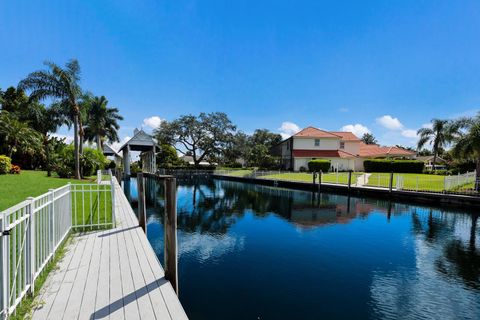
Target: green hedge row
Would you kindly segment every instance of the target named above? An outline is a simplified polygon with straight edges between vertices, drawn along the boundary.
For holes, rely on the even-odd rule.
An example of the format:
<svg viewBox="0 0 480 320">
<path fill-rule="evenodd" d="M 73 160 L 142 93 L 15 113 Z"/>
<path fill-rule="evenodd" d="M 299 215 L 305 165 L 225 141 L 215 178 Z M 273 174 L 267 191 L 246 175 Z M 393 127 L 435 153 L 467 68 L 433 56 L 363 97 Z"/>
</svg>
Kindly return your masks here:
<svg viewBox="0 0 480 320">
<path fill-rule="evenodd" d="M 310 172 L 319 172 L 317 171 L 328 172 L 330 169 L 331 164 L 330 160 L 320 159 L 316 159 L 314 160 L 310 160 L 308 163 L 308 168 Z"/>
<path fill-rule="evenodd" d="M 424 164 L 422 161 L 414 160 L 400 160 L 378 159 L 364 160 L 364 168 L 366 172 L 385 172 L 408 173 L 422 173 L 424 168 Z"/>
</svg>

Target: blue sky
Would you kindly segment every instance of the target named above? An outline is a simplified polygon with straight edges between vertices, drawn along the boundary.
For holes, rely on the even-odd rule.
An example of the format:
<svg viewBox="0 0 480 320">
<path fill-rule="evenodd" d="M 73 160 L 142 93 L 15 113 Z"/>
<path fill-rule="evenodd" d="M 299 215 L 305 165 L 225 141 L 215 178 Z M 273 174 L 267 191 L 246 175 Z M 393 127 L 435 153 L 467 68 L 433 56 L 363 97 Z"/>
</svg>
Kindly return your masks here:
<svg viewBox="0 0 480 320">
<path fill-rule="evenodd" d="M 480 105 L 480 1 L 472 1 L 225 1 L 93 0 L 73 1 L 47 0 L 41 1 L 7 0 L 0 2 L 0 88 L 14 85 L 31 71 L 41 68 L 44 59 L 63 64 L 72 57 L 79 59 L 82 69 L 82 87 L 98 95 L 106 95 L 111 105 L 119 108 L 125 119 L 120 133 L 122 137 L 131 136 L 134 127 L 155 123 L 157 118 L 171 120 L 183 114 L 216 111 L 225 111 L 240 129 L 249 133 L 260 127 L 287 134 L 299 127 L 312 125 L 329 130 L 337 130 L 349 125 L 357 134 L 369 129 L 383 144 L 415 144 L 415 131 L 434 117 L 443 118 L 474 114 Z"/>
</svg>

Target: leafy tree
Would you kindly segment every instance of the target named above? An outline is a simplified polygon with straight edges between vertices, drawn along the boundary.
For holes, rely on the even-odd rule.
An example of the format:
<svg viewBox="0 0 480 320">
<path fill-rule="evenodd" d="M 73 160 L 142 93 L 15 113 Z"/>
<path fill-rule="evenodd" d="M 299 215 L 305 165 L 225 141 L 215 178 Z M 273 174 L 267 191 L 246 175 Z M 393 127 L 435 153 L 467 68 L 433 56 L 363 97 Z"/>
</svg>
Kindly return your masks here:
<svg viewBox="0 0 480 320">
<path fill-rule="evenodd" d="M 476 164 L 476 179 L 475 190 L 480 191 L 480 111 L 475 117 L 469 118 L 463 118 L 456 121 L 450 130 L 450 135 L 453 135 L 453 145 L 452 152 L 454 156 L 462 158 L 475 160 Z"/>
<path fill-rule="evenodd" d="M 17 115 L 23 111 L 25 106 L 28 104 L 29 100 L 28 96 L 24 92 L 23 90 L 18 90 L 14 87 L 10 87 L 4 92 L 0 92 L 0 99 L 1 109 L 11 113 Z"/>
<path fill-rule="evenodd" d="M 440 151 L 444 149 L 448 142 L 453 139 L 453 134 L 451 128 L 452 122 L 447 120 L 432 119 L 432 128 L 420 128 L 417 132 L 420 138 L 417 144 L 417 150 L 421 149 L 428 143 L 432 145 L 433 157 L 433 164 L 434 171 L 437 156 L 439 155 Z"/>
<path fill-rule="evenodd" d="M 263 145 L 269 150 L 273 147 L 278 144 L 282 141 L 282 138 L 280 134 L 277 134 L 272 132 L 267 129 L 256 129 L 253 134 L 251 138 L 251 143 L 252 147 L 253 147 L 257 145 Z"/>
<path fill-rule="evenodd" d="M 177 152 L 175 148 L 167 144 L 162 144 L 156 148 L 159 148 L 159 152 L 156 154 L 156 158 L 157 166 L 161 167 L 162 168 L 167 168 L 177 166 L 182 164 L 182 160 L 178 157 Z"/>
<path fill-rule="evenodd" d="M 374 145 L 378 143 L 376 139 L 373 135 L 374 134 L 368 133 L 364 133 L 361 139 L 365 144 L 370 145 Z"/>
<path fill-rule="evenodd" d="M 270 154 L 269 150 L 266 145 L 261 144 L 257 144 L 251 148 L 248 158 L 248 163 L 263 168 L 271 168 L 275 166 L 276 164 L 276 159 Z"/>
<path fill-rule="evenodd" d="M 75 168 L 74 175 L 76 179 L 80 179 L 80 160 L 79 135 L 80 107 L 78 101 L 82 92 L 79 85 L 80 77 L 80 67 L 77 60 L 71 59 L 63 68 L 51 62 L 44 62 L 48 69 L 36 71 L 31 73 L 23 80 L 19 84 L 19 89 L 24 90 L 31 90 L 30 99 L 41 100 L 48 98 L 53 98 L 58 109 L 69 109 L 74 125 L 74 163 Z"/>
<path fill-rule="evenodd" d="M 226 164 L 235 164 L 238 159 L 242 159 L 246 160 L 248 156 L 251 149 L 251 145 L 250 138 L 252 138 L 240 130 L 234 135 L 232 137 L 227 143 L 223 152 L 223 162 Z"/>
<path fill-rule="evenodd" d="M 87 116 L 84 129 L 85 135 L 85 139 L 90 142 L 96 141 L 98 151 L 103 150 L 103 142 L 106 140 L 113 142 L 119 141 L 118 131 L 120 127 L 118 123 L 119 120 L 123 120 L 123 117 L 119 115 L 119 110 L 113 107 L 111 108 L 107 107 L 108 101 L 104 96 L 99 97 L 92 97 L 85 100 L 85 108 Z"/>
<path fill-rule="evenodd" d="M 188 115 L 184 115 L 177 119 L 171 122 L 163 121 L 155 132 L 158 141 L 174 146 L 181 154 L 191 153 L 195 166 L 198 166 L 200 162 L 207 158 L 213 158 L 220 154 L 232 136 L 236 128 L 225 113 L 220 112 L 208 113 L 202 113 L 198 116 Z"/>
</svg>

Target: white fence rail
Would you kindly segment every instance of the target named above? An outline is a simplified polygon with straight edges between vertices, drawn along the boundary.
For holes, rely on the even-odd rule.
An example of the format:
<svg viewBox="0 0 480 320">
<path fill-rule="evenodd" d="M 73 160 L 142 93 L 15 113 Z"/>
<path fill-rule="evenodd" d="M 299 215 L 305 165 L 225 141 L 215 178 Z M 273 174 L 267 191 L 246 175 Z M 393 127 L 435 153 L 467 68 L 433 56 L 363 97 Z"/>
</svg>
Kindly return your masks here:
<svg viewBox="0 0 480 320">
<path fill-rule="evenodd" d="M 110 184 L 69 184 L 57 189 L 52 189 L 48 192 L 37 197 L 30 198 L 12 207 L 0 212 L 0 252 L 1 256 L 0 269 L 0 319 L 5 319 L 14 312 L 19 304 L 26 294 L 34 292 L 34 283 L 72 229 L 82 230 L 114 226 L 115 220 L 114 203 L 115 199 L 114 186 L 114 179 L 110 174 Z"/>
<path fill-rule="evenodd" d="M 403 190 L 424 192 L 472 194 L 476 184 L 480 184 L 480 181 L 476 182 L 476 171 L 460 174 L 447 176 L 435 175 L 395 173 L 393 176 L 389 173 L 374 173 L 352 172 L 349 179 L 349 172 L 333 172 L 323 173 L 321 179 L 322 184 L 328 184 L 347 185 L 350 180 L 350 186 L 366 188 L 370 188 L 389 189 L 391 181 L 392 190 Z M 290 181 L 313 182 L 313 177 L 312 173 L 306 173 L 282 171 L 233 170 L 218 170 L 214 173 L 218 175 L 267 179 L 278 181 Z M 316 182 L 318 185 L 318 176 Z"/>
</svg>

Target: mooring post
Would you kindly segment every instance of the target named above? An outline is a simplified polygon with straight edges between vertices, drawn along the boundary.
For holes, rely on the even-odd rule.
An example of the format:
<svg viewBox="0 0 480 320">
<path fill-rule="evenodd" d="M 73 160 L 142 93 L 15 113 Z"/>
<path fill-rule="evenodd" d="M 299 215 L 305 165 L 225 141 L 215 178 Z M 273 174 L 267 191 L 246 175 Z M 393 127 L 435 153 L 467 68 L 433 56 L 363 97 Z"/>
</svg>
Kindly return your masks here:
<svg viewBox="0 0 480 320">
<path fill-rule="evenodd" d="M 316 190 L 315 184 L 316 182 L 316 173 L 317 175 L 316 171 L 313 171 L 312 176 L 313 181 L 312 182 L 313 192 L 317 191 Z"/>
<path fill-rule="evenodd" d="M 393 185 L 394 172 L 392 171 L 390 174 L 389 189 L 389 193 L 392 193 Z"/>
<path fill-rule="evenodd" d="M 322 171 L 320 170 L 318 174 L 318 182 L 319 180 L 318 189 L 319 194 L 321 191 L 322 175 Z"/>
<path fill-rule="evenodd" d="M 178 295 L 178 279 L 177 266 L 178 262 L 177 249 L 177 220 L 176 187 L 176 178 L 165 178 L 165 208 L 164 231 L 164 249 L 165 271 L 165 278 L 170 281 L 177 295 Z"/>
<path fill-rule="evenodd" d="M 145 184 L 144 177 L 142 172 L 138 173 L 137 174 L 137 179 L 138 201 L 138 217 L 139 225 L 144 231 L 146 234 L 146 212 L 145 191 Z"/>
<path fill-rule="evenodd" d="M 351 182 L 352 172 L 350 169 L 348 172 L 348 191 L 350 191 L 351 187 Z"/>
</svg>

